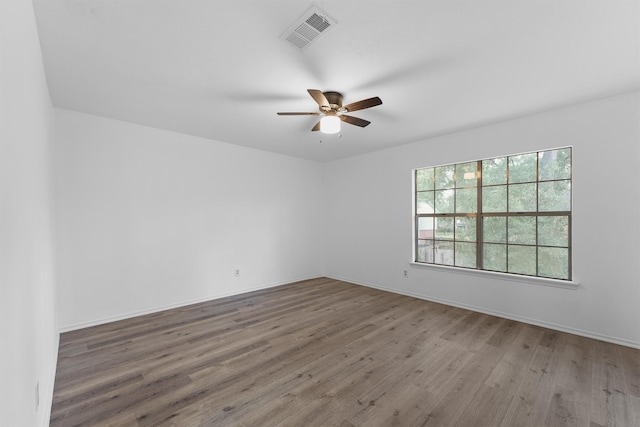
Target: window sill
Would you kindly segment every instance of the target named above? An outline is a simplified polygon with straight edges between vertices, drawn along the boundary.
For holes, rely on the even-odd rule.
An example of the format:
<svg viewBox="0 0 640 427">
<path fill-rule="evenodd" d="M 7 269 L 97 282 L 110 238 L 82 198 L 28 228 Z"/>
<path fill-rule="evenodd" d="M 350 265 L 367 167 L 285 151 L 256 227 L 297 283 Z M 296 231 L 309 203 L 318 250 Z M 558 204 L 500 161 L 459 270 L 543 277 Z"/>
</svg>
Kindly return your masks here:
<svg viewBox="0 0 640 427">
<path fill-rule="evenodd" d="M 581 284 L 576 281 L 568 281 L 548 278 L 527 276 L 489 271 L 464 268 L 441 265 L 410 262 L 411 267 L 420 268 L 473 276 L 487 278 L 538 285 L 548 286 L 572 290 L 576 290 Z"/>
</svg>

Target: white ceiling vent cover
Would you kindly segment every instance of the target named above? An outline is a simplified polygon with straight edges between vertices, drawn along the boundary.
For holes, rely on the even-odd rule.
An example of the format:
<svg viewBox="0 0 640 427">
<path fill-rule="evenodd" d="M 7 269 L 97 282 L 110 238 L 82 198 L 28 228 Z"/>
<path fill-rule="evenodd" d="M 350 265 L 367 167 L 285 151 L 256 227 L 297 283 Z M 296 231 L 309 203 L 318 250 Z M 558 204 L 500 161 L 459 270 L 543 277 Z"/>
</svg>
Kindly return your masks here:
<svg viewBox="0 0 640 427">
<path fill-rule="evenodd" d="M 294 46 L 302 50 L 304 49 L 321 35 L 329 31 L 332 27 L 336 25 L 336 21 L 314 5 L 306 12 L 292 25 L 283 34 L 280 38 Z"/>
</svg>

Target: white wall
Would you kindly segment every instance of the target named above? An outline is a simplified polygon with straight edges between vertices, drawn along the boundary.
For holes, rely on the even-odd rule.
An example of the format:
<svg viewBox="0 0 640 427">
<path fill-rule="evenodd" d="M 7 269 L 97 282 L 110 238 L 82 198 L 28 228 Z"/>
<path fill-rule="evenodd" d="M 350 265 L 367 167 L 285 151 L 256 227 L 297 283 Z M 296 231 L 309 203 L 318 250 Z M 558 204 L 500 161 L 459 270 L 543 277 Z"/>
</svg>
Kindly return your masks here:
<svg viewBox="0 0 640 427">
<path fill-rule="evenodd" d="M 58 337 L 54 306 L 54 267 L 52 221 L 52 194 L 50 180 L 50 152 L 53 141 L 53 111 L 45 80 L 32 3 L 24 0 L 1 0 L 0 5 L 0 323 L 2 330 L 2 340 L 0 346 L 0 424 L 8 426 L 25 426 L 48 425 L 57 353 Z M 36 410 L 36 386 L 39 382 L 39 409 Z"/>
<path fill-rule="evenodd" d="M 440 137 L 392 149 L 332 162 L 326 165 L 326 246 L 326 274 L 332 277 L 496 314 L 633 346 L 640 347 L 640 276 L 638 272 L 640 232 L 640 193 L 636 176 L 640 168 L 640 94 L 636 92 Z M 574 188 L 573 231 L 574 278 L 582 284 L 577 291 L 466 275 L 409 266 L 412 254 L 412 218 L 411 169 L 524 152 L 573 145 Z M 401 277 L 404 269 L 409 270 L 409 278 Z"/>
<path fill-rule="evenodd" d="M 269 286 L 322 275 L 322 199 L 322 165 L 318 163 L 108 119 L 57 109 L 55 161 L 59 263 L 59 322 L 63 330 L 191 302 L 215 298 Z M 240 269 L 240 277 L 233 275 L 236 268 Z"/>
</svg>

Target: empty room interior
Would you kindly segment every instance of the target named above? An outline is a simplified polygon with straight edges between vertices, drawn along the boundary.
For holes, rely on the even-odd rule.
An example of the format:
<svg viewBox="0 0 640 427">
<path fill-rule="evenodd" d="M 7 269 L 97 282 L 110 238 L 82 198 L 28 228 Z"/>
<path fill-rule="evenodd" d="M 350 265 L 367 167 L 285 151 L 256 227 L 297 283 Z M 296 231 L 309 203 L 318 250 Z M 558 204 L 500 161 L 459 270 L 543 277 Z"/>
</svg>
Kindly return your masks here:
<svg viewBox="0 0 640 427">
<path fill-rule="evenodd" d="M 2 0 L 0 12 L 0 317 L 4 326 L 1 349 L 0 426 L 424 426 L 640 426 L 640 190 L 640 4 L 637 0 L 533 1 L 493 0 L 320 1 L 80 0 Z"/>
</svg>

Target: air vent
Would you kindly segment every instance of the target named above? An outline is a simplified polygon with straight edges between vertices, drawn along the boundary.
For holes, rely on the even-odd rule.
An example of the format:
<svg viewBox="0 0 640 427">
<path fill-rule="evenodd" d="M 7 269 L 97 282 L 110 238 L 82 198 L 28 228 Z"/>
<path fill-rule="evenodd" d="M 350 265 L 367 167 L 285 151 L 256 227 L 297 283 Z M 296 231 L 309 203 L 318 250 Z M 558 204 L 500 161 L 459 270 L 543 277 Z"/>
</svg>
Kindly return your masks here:
<svg viewBox="0 0 640 427">
<path fill-rule="evenodd" d="M 302 50 L 319 38 L 319 36 L 324 34 L 336 24 L 336 21 L 329 17 L 327 14 L 316 7 L 312 7 L 295 22 L 281 37 L 281 39 Z"/>
</svg>

